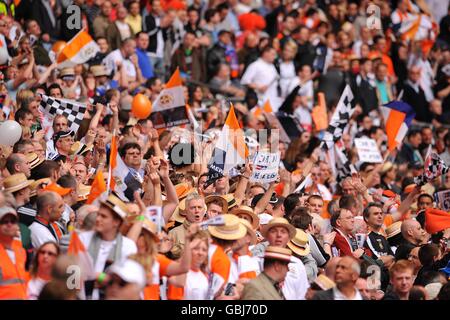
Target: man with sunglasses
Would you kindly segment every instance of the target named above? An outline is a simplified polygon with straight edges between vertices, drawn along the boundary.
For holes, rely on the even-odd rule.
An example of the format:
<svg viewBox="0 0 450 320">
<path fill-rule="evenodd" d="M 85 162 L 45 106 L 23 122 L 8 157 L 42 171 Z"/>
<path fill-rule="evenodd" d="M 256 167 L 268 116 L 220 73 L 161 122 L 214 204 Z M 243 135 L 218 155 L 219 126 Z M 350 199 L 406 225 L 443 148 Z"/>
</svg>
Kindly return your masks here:
<svg viewBox="0 0 450 320">
<path fill-rule="evenodd" d="M 141 292 L 144 288 L 147 282 L 145 272 L 142 266 L 138 262 L 128 259 L 114 264 L 107 270 L 109 280 L 106 285 L 105 296 L 106 300 L 141 300 Z"/>
<path fill-rule="evenodd" d="M 17 213 L 13 208 L 5 207 L 0 207 L 0 272 L 0 300 L 7 299 L 27 299 L 26 286 L 26 273 L 25 269 L 26 253 L 22 246 L 21 241 L 16 238 L 19 230 Z"/>
</svg>

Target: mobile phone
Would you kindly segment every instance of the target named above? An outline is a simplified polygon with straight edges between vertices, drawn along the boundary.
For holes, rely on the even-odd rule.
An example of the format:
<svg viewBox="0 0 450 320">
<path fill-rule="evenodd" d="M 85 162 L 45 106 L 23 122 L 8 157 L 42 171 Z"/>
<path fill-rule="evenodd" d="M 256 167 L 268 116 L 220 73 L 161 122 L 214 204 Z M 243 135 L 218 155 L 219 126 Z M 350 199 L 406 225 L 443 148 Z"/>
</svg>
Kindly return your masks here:
<svg viewBox="0 0 450 320">
<path fill-rule="evenodd" d="M 225 289 L 224 294 L 226 296 L 230 296 L 234 294 L 234 288 L 235 284 L 232 283 L 228 283 Z"/>
</svg>

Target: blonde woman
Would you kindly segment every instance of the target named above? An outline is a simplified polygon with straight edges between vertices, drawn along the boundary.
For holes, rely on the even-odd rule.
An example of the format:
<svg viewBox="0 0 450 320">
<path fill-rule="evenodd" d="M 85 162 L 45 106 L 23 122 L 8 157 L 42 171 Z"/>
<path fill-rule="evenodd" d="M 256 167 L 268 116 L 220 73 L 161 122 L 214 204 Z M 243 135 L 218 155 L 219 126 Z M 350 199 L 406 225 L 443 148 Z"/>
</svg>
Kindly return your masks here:
<svg viewBox="0 0 450 320">
<path fill-rule="evenodd" d="M 206 231 L 200 231 L 193 236 L 190 246 L 191 252 L 191 261 L 190 270 L 185 274 L 169 278 L 169 284 L 177 288 L 178 288 L 176 296 L 171 295 L 170 299 L 175 300 L 175 299 L 192 300 L 203 300 L 207 299 L 209 286 L 207 267 L 208 260 L 209 236 Z"/>
</svg>

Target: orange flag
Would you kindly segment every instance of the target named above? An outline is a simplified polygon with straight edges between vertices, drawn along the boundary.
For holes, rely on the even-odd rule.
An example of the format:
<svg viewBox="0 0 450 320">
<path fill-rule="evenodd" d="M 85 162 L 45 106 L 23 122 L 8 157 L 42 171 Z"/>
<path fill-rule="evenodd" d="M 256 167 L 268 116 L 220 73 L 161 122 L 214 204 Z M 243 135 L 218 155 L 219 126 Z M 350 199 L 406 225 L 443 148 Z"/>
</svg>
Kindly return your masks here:
<svg viewBox="0 0 450 320">
<path fill-rule="evenodd" d="M 273 110 L 272 108 L 269 100 L 265 100 L 267 101 L 265 102 L 263 107 L 263 111 L 266 112 L 270 113 L 274 111 Z"/>
<path fill-rule="evenodd" d="M 77 257 L 78 261 L 78 266 L 80 266 L 83 272 L 84 277 L 82 278 L 89 279 L 93 279 L 95 276 L 95 272 L 93 260 L 78 236 L 77 231 L 72 231 L 71 236 L 67 252 L 67 254 Z"/>
<path fill-rule="evenodd" d="M 312 111 L 311 115 L 317 131 L 319 131 L 326 130 L 328 126 L 328 122 L 327 111 L 326 107 L 325 96 L 323 92 L 319 92 L 318 95 L 318 105 L 313 108 Z"/>
<path fill-rule="evenodd" d="M 440 231 L 450 228 L 450 213 L 449 213 L 445 211 L 433 208 L 430 208 L 425 210 L 425 228 L 428 233 L 433 234 Z"/>
<path fill-rule="evenodd" d="M 104 180 L 103 173 L 100 169 L 96 175 L 92 184 L 91 190 L 88 198 L 86 202 L 88 204 L 92 204 L 101 194 L 107 190 L 106 184 Z"/>
</svg>

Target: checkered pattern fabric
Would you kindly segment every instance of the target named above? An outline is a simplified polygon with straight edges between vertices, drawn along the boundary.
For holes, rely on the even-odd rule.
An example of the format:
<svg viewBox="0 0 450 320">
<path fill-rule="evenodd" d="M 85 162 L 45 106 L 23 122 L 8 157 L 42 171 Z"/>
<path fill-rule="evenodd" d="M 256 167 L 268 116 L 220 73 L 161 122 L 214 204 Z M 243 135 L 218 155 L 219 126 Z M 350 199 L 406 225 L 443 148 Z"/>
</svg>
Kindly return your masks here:
<svg viewBox="0 0 450 320">
<path fill-rule="evenodd" d="M 71 100 L 53 98 L 42 94 L 41 109 L 46 117 L 52 120 L 58 114 L 64 115 L 67 118 L 68 122 L 69 129 L 75 133 L 77 132 L 84 117 L 85 112 L 87 108 L 87 105 Z"/>
<path fill-rule="evenodd" d="M 353 165 L 348 158 L 343 147 L 339 146 L 336 143 L 335 148 L 336 160 L 337 174 L 337 178 L 336 178 L 338 183 L 345 179 L 347 177 L 351 176 L 352 172 L 352 171 L 356 171 L 353 166 Z"/>
<path fill-rule="evenodd" d="M 420 186 L 425 184 L 431 181 L 440 176 L 445 174 L 449 171 L 449 167 L 445 163 L 439 156 L 437 153 L 431 152 L 425 159 L 424 171 L 422 175 L 414 178 L 415 183 Z"/>
<path fill-rule="evenodd" d="M 324 150 L 328 150 L 332 148 L 335 142 L 341 138 L 345 128 L 347 126 L 348 122 L 354 111 L 353 102 L 354 98 L 353 94 L 349 86 L 347 85 L 344 90 L 339 100 L 338 104 L 327 129 L 324 134 L 322 141 L 321 146 Z"/>
</svg>

